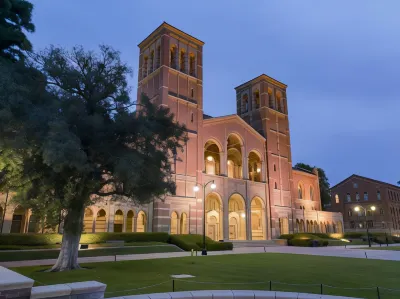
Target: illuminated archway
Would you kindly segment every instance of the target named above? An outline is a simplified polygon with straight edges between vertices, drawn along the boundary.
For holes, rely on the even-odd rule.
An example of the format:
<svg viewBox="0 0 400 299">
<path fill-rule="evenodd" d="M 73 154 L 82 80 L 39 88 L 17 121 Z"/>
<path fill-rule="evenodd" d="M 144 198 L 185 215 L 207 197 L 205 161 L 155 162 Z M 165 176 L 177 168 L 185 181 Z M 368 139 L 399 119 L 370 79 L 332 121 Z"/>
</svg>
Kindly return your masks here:
<svg viewBox="0 0 400 299">
<path fill-rule="evenodd" d="M 252 181 L 261 182 L 261 172 L 262 166 L 261 159 L 259 155 L 259 154 L 254 151 L 251 151 L 249 154 L 248 159 L 248 163 L 249 179 Z"/>
<path fill-rule="evenodd" d="M 83 232 L 88 233 L 92 233 L 93 231 L 93 213 L 91 209 L 90 208 L 86 208 L 84 214 L 84 218 L 83 222 L 84 226 L 83 228 Z"/>
<path fill-rule="evenodd" d="M 123 225 L 124 221 L 123 217 L 123 213 L 120 209 L 115 212 L 114 221 L 114 232 L 122 232 L 123 230 Z"/>
<path fill-rule="evenodd" d="M 146 232 L 147 226 L 147 217 L 144 211 L 140 211 L 138 214 L 137 221 L 137 232 Z"/>
<path fill-rule="evenodd" d="M 39 233 L 41 228 L 40 227 L 41 222 L 39 217 L 33 214 L 29 216 L 28 227 L 27 232 L 30 233 Z"/>
<path fill-rule="evenodd" d="M 183 234 L 188 234 L 188 232 L 187 217 L 186 213 L 182 213 L 180 220 L 180 226 L 181 230 L 180 233 Z"/>
<path fill-rule="evenodd" d="M 131 210 L 129 210 L 127 214 L 126 223 L 126 232 L 133 232 L 134 230 L 133 223 L 134 223 L 133 219 L 134 221 L 134 212 Z"/>
<path fill-rule="evenodd" d="M 287 217 L 283 217 L 285 218 L 279 218 L 279 222 L 280 234 L 289 234 L 289 222 Z"/>
<path fill-rule="evenodd" d="M 95 231 L 96 233 L 101 232 L 105 232 L 107 231 L 106 222 L 106 213 L 104 209 L 102 209 L 98 211 L 96 219 Z"/>
<path fill-rule="evenodd" d="M 170 235 L 179 234 L 179 223 L 178 214 L 176 212 L 172 212 L 171 214 L 170 225 Z"/>
<path fill-rule="evenodd" d="M 223 218 L 222 201 L 216 193 L 211 193 L 207 195 L 205 205 L 206 203 L 206 235 L 210 238 L 217 241 L 223 238 Z"/>
<path fill-rule="evenodd" d="M 339 233 L 343 233 L 343 226 L 341 221 L 338 221 L 337 224 L 337 232 Z"/>
<path fill-rule="evenodd" d="M 243 177 L 242 168 L 242 152 L 241 148 L 242 144 L 241 138 L 234 134 L 230 134 L 228 137 L 227 144 L 227 169 L 228 177 L 241 179 Z"/>
<path fill-rule="evenodd" d="M 261 198 L 257 197 L 256 197 L 252 199 L 251 204 L 251 226 L 252 240 L 264 240 L 266 239 L 265 228 L 265 221 L 264 204 Z"/>
<path fill-rule="evenodd" d="M 208 174 L 219 175 L 221 170 L 220 167 L 220 149 L 216 142 L 210 140 L 205 144 L 204 149 L 204 157 L 205 173 Z"/>
<path fill-rule="evenodd" d="M 238 194 L 233 194 L 229 199 L 229 240 L 246 240 L 246 215 L 245 202 L 242 196 Z"/>
</svg>

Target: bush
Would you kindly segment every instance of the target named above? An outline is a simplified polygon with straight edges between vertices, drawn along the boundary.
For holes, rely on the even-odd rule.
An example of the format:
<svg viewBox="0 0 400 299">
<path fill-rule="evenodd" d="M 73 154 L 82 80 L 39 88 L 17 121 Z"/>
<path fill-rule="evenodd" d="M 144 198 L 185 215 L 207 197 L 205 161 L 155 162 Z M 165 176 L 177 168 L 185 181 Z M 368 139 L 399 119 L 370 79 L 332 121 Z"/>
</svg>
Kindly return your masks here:
<svg viewBox="0 0 400 299">
<path fill-rule="evenodd" d="M 168 242 L 177 246 L 186 251 L 195 250 L 200 251 L 203 247 L 203 236 L 194 234 L 189 234 L 185 235 L 171 235 Z M 206 246 L 207 250 L 211 251 L 232 250 L 233 244 L 229 242 L 216 242 L 206 236 Z"/>
<path fill-rule="evenodd" d="M 344 234 L 344 238 L 360 238 L 365 235 L 367 234 L 364 232 L 347 232 Z"/>
<path fill-rule="evenodd" d="M 279 239 L 283 239 L 290 240 L 294 238 L 295 234 L 283 234 L 281 235 L 280 235 Z"/>
<path fill-rule="evenodd" d="M 394 236 L 392 236 L 392 239 L 394 243 L 400 243 L 400 237 Z"/>
<path fill-rule="evenodd" d="M 169 236 L 167 233 L 89 233 L 87 234 L 82 234 L 81 238 L 80 243 L 90 244 L 99 243 L 104 243 L 111 240 L 122 240 L 128 243 L 131 242 L 162 242 L 167 243 Z M 62 242 L 62 234 L 0 234 L 0 245 L 31 246 L 38 246 L 58 244 Z"/>
<path fill-rule="evenodd" d="M 329 241 L 321 239 L 317 239 L 296 238 L 288 240 L 288 245 L 290 246 L 309 247 L 323 247 L 328 246 Z"/>
</svg>

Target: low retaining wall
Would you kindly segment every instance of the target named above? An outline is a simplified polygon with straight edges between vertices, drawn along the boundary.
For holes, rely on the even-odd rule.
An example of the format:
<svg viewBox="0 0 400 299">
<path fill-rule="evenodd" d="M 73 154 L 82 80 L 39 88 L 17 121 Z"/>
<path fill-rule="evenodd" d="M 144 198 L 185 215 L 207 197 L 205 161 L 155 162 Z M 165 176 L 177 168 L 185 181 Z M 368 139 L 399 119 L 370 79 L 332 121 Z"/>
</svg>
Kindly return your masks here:
<svg viewBox="0 0 400 299">
<path fill-rule="evenodd" d="M 106 285 L 96 281 L 90 281 L 33 287 L 34 281 L 20 274 L 0 266 L 0 299 L 81 299 L 103 299 L 106 288 Z M 288 292 L 268 291 L 242 291 L 238 290 L 233 291 L 229 290 L 213 291 L 194 291 L 150 294 L 116 297 L 112 299 L 208 299 L 358 299 L 355 298 L 336 296 Z"/>
</svg>

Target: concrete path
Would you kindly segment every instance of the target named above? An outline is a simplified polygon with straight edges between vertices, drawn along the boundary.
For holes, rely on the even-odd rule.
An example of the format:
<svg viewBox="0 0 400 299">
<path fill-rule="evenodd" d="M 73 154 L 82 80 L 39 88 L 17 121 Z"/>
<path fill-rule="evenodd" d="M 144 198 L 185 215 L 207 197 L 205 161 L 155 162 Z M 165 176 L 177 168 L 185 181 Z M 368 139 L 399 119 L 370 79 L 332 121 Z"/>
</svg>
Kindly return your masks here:
<svg viewBox="0 0 400 299">
<path fill-rule="evenodd" d="M 283 246 L 275 246 L 273 247 L 247 247 L 235 248 L 231 251 L 222 251 L 208 252 L 209 256 L 233 254 L 242 254 L 261 253 L 265 252 L 270 253 L 298 254 L 307 255 L 326 256 L 371 259 L 385 260 L 400 261 L 400 251 L 380 250 L 368 250 L 356 249 L 355 245 L 353 250 L 349 247 L 345 249 L 343 246 L 337 247 L 322 247 L 318 248 Z M 168 253 L 132 254 L 132 255 L 105 256 L 87 257 L 78 258 L 79 263 L 86 263 L 107 262 L 133 260 L 157 259 L 162 258 L 187 257 L 192 254 L 189 252 L 170 252 Z M 32 260 L 20 261 L 0 262 L 0 266 L 9 267 L 38 266 L 53 265 L 57 259 L 45 259 L 43 260 Z"/>
</svg>

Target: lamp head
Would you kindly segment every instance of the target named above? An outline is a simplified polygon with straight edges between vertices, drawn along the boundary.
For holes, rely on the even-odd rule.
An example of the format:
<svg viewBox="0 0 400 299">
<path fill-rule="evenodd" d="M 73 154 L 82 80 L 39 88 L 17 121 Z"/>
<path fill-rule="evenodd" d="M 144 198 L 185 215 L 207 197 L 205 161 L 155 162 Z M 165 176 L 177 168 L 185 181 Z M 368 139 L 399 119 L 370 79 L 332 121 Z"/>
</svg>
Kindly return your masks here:
<svg viewBox="0 0 400 299">
<path fill-rule="evenodd" d="M 193 187 L 194 192 L 198 192 L 199 191 L 199 187 L 197 185 Z"/>
<path fill-rule="evenodd" d="M 376 207 L 375 206 L 371 206 L 371 210 L 374 211 L 376 210 Z"/>
<path fill-rule="evenodd" d="M 358 206 L 353 209 L 357 212 L 361 211 L 360 210 L 360 208 Z"/>
<path fill-rule="evenodd" d="M 245 218 L 245 213 L 241 213 L 241 217 L 244 218 Z"/>
<path fill-rule="evenodd" d="M 213 162 L 213 157 L 212 156 L 208 156 L 207 159 L 207 160 L 211 162 L 212 160 Z"/>
<path fill-rule="evenodd" d="M 216 189 L 216 184 L 214 183 L 212 183 L 210 187 L 212 188 L 210 189 L 214 189 L 212 190 Z"/>
</svg>

